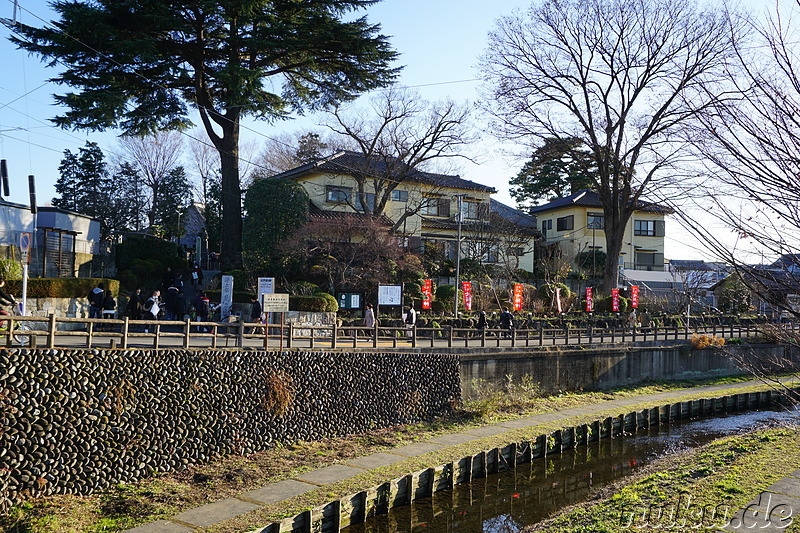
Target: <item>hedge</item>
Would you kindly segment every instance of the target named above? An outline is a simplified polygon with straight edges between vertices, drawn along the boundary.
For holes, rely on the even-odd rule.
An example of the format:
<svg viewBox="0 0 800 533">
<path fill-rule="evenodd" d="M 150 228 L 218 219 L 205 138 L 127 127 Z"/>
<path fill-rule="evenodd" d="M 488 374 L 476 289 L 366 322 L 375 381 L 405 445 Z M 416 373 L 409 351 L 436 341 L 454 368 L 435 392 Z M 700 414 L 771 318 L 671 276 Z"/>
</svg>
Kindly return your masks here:
<svg viewBox="0 0 800 533">
<path fill-rule="evenodd" d="M 338 303 L 334 297 L 327 293 L 319 293 L 310 296 L 298 295 L 290 296 L 289 303 L 290 310 L 297 311 L 320 312 L 334 312 L 338 311 Z"/>
<path fill-rule="evenodd" d="M 100 282 L 104 283 L 106 289 L 111 291 L 115 297 L 119 295 L 120 282 L 114 279 L 102 278 L 32 278 L 28 280 L 27 298 L 85 298 Z M 21 299 L 22 285 L 22 280 L 8 280 L 5 291 Z"/>
</svg>

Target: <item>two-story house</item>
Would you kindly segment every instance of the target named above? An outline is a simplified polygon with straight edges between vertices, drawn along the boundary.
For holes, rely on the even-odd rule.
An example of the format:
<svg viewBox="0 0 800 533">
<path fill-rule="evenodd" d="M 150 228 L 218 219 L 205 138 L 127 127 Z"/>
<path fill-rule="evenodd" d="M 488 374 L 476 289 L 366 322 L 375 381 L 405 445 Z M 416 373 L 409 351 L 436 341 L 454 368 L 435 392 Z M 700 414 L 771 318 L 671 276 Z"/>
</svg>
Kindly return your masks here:
<svg viewBox="0 0 800 533">
<path fill-rule="evenodd" d="M 533 269 L 533 246 L 537 230 L 534 218 L 492 199 L 495 189 L 457 176 L 412 170 L 393 182 L 393 174 L 386 164 L 378 162 L 366 163 L 364 157 L 357 152 L 343 151 L 331 156 L 285 171 L 269 179 L 288 178 L 300 183 L 308 193 L 311 203 L 310 213 L 312 220 L 330 224 L 339 220 L 352 222 L 353 217 L 375 214 L 377 205 L 380 216 L 406 247 L 419 253 L 427 246 L 435 247 L 447 257 L 455 259 L 459 230 L 462 236 L 461 258 L 469 257 L 486 263 L 513 262 L 513 268 Z M 364 185 L 366 210 L 358 193 L 356 174 Z"/>
<path fill-rule="evenodd" d="M 605 219 L 599 196 L 594 190 L 585 189 L 568 196 L 534 208 L 530 212 L 536 216 L 544 243 L 548 245 L 559 246 L 568 259 L 574 262 L 575 257 L 583 251 L 606 251 Z M 624 269 L 655 271 L 664 271 L 664 261 L 665 215 L 674 212 L 671 208 L 656 204 L 640 201 L 625 230 L 621 253 Z"/>
</svg>

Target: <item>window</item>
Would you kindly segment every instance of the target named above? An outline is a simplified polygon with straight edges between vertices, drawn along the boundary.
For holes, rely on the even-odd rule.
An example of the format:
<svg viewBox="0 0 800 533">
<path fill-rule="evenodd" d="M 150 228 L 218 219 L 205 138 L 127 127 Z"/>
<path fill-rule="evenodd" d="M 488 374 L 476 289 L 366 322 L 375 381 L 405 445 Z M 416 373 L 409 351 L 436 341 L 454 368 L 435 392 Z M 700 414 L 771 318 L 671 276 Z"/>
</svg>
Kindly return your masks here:
<svg viewBox="0 0 800 533">
<path fill-rule="evenodd" d="M 574 229 L 574 215 L 568 215 L 570 216 L 561 217 L 556 220 L 557 231 L 568 231 Z"/>
<path fill-rule="evenodd" d="M 498 245 L 494 244 L 489 246 L 486 255 L 486 263 L 498 263 L 499 251 Z"/>
<path fill-rule="evenodd" d="M 543 220 L 542 223 L 542 231 L 545 231 L 549 229 L 552 229 L 552 220 Z"/>
<path fill-rule="evenodd" d="M 587 217 L 587 229 L 604 229 L 604 215 L 601 214 L 589 213 Z"/>
<path fill-rule="evenodd" d="M 391 195 L 391 200 L 399 202 L 408 202 L 408 191 L 403 190 L 393 189 Z"/>
<path fill-rule="evenodd" d="M 422 210 L 422 214 L 427 216 L 450 217 L 450 199 L 441 197 L 427 197 L 425 200 L 425 204 Z"/>
<path fill-rule="evenodd" d="M 480 218 L 481 204 L 480 202 L 470 201 L 463 201 L 462 204 L 462 219 L 475 220 Z"/>
<path fill-rule="evenodd" d="M 634 220 L 634 235 L 639 236 L 649 236 L 664 237 L 664 221 L 656 220 Z"/>
<path fill-rule="evenodd" d="M 511 247 L 509 250 L 509 255 L 515 257 L 521 257 L 525 255 L 525 250 L 521 247 Z"/>
<path fill-rule="evenodd" d="M 326 186 L 326 202 L 331 203 L 343 204 L 349 202 L 352 193 L 352 189 L 348 187 L 334 186 Z"/>
<path fill-rule="evenodd" d="M 376 198 L 374 193 L 365 193 L 366 202 L 370 212 L 374 212 L 375 206 L 375 198 Z M 355 198 L 355 209 L 358 211 L 365 211 L 361 203 L 358 195 L 356 193 Z"/>
</svg>

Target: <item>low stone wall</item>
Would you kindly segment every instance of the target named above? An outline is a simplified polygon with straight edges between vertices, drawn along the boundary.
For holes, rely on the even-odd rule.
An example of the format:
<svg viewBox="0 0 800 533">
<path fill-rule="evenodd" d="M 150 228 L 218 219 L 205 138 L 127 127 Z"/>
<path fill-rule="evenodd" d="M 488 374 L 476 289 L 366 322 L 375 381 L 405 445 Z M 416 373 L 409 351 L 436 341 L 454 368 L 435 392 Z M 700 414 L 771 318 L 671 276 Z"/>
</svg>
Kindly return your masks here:
<svg viewBox="0 0 800 533">
<path fill-rule="evenodd" d="M 88 493 L 118 483 L 135 481 L 156 471 L 169 471 L 229 453 L 249 453 L 271 447 L 274 443 L 315 439 L 418 421 L 447 413 L 460 394 L 457 356 L 450 355 L 401 353 L 340 353 L 184 350 L 0 350 L 0 509 L 27 496 L 68 493 Z"/>
<path fill-rule="evenodd" d="M 694 350 L 686 344 L 671 346 L 592 347 L 588 349 L 517 350 L 492 353 L 462 353 L 460 367 L 463 397 L 471 397 L 474 393 L 473 386 L 480 381 L 501 386 L 508 379 L 519 380 L 528 374 L 545 393 L 564 391 L 604 389 L 637 384 L 649 380 L 671 380 L 694 379 L 741 374 L 749 367 L 756 366 L 767 372 L 786 371 L 800 368 L 800 352 L 796 348 L 780 345 L 754 345 L 726 346 L 722 349 L 710 349 Z"/>
</svg>

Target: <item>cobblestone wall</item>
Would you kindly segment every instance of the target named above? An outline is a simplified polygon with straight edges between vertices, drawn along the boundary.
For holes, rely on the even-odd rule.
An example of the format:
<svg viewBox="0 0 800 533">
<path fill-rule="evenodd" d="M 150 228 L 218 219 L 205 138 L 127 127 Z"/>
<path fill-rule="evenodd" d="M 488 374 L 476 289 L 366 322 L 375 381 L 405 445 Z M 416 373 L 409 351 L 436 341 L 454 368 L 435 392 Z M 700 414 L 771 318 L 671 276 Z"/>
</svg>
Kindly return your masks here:
<svg viewBox="0 0 800 533">
<path fill-rule="evenodd" d="M 157 471 L 169 471 L 231 453 L 249 453 L 267 448 L 277 442 L 308 440 L 423 420 L 448 412 L 461 393 L 457 357 L 453 355 L 393 353 L 341 353 L 186 350 L 0 350 L 0 512 L 14 501 L 33 495 L 59 493 L 89 493 L 116 483 L 134 481 Z"/>
</svg>

